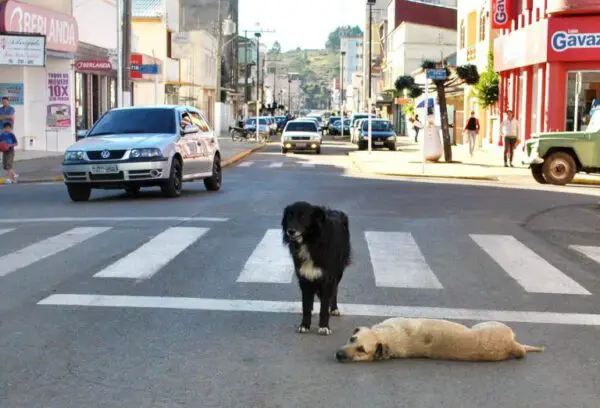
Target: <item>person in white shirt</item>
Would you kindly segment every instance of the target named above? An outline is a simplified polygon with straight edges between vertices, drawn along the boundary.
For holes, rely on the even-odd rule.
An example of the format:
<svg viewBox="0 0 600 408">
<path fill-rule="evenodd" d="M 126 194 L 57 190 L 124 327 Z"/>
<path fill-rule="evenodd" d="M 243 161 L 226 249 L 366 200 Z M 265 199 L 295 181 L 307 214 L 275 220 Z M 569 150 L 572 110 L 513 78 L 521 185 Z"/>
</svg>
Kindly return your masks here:
<svg viewBox="0 0 600 408">
<path fill-rule="evenodd" d="M 515 119 L 512 110 L 507 110 L 507 118 L 502 122 L 501 129 L 501 133 L 504 138 L 504 166 L 508 168 L 508 162 L 512 168 L 513 164 L 514 151 L 516 146 L 519 139 L 519 123 L 517 119 Z"/>
</svg>

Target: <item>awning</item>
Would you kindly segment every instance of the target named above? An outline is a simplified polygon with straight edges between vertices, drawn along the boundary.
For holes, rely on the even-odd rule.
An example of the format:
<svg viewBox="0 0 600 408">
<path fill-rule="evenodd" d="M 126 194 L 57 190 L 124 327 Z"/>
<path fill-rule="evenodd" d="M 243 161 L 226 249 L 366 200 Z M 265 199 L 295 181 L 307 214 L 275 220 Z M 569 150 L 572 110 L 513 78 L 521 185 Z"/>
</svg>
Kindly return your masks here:
<svg viewBox="0 0 600 408">
<path fill-rule="evenodd" d="M 194 87 L 203 87 L 200 85 L 189 82 L 179 81 L 166 81 L 165 84 L 166 85 L 181 87 L 185 86 Z"/>
</svg>

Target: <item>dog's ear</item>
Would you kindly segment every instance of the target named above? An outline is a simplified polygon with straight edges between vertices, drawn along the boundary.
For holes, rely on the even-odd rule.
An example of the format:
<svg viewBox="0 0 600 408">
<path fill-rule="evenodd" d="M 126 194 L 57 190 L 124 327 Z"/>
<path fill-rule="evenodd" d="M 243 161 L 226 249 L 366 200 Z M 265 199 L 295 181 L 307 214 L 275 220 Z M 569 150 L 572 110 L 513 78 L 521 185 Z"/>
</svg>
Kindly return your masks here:
<svg viewBox="0 0 600 408">
<path fill-rule="evenodd" d="M 352 334 L 354 335 L 354 334 L 358 333 L 361 329 L 360 327 L 356 327 L 353 332 Z"/>
<path fill-rule="evenodd" d="M 376 350 L 374 356 L 374 360 L 385 360 L 389 358 L 389 349 L 387 345 L 383 345 L 382 343 L 377 343 L 376 348 Z"/>
<path fill-rule="evenodd" d="M 283 211 L 282 219 L 281 220 L 281 225 L 284 229 L 287 224 L 287 220 L 289 215 L 290 210 L 290 206 L 286 206 Z"/>
<path fill-rule="evenodd" d="M 326 217 L 326 213 L 324 208 L 315 206 L 313 209 L 312 213 L 312 217 L 315 222 L 320 225 L 324 224 Z"/>
</svg>

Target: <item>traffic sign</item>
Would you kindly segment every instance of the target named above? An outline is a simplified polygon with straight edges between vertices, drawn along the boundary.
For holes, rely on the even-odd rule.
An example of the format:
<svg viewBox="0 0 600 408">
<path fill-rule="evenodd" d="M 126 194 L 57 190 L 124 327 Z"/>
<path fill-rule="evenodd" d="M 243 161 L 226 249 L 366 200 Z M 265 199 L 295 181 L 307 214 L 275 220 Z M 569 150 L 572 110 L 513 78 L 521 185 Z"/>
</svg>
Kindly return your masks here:
<svg viewBox="0 0 600 408">
<path fill-rule="evenodd" d="M 426 72 L 426 76 L 428 79 L 435 80 L 446 80 L 447 78 L 447 73 L 445 69 L 428 69 Z"/>
<path fill-rule="evenodd" d="M 144 64 L 136 67 L 138 69 L 136 69 L 140 74 L 153 75 L 157 75 L 159 72 L 158 65 L 156 64 Z"/>
</svg>

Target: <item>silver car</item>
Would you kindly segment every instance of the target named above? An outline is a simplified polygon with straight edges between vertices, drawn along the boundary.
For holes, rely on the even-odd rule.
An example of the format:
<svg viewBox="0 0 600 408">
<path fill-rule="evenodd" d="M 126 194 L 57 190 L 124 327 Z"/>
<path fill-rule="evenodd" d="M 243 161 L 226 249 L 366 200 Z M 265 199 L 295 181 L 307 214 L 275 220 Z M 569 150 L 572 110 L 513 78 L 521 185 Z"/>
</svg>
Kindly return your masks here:
<svg viewBox="0 0 600 408">
<path fill-rule="evenodd" d="M 63 163 L 64 180 L 70 197 L 73 201 L 87 201 L 90 197 L 92 189 L 124 189 L 131 194 L 137 194 L 142 187 L 160 187 L 165 197 L 177 197 L 181 194 L 183 182 L 203 179 L 206 189 L 213 191 L 219 190 L 222 182 L 221 155 L 218 141 L 208 123 L 200 111 L 193 107 L 176 105 L 159 106 L 115 108 L 105 113 L 93 126 L 89 131 L 84 131 L 77 136 L 78 141 L 66 150 Z"/>
<path fill-rule="evenodd" d="M 305 120 L 300 119 L 290 121 L 286 124 L 281 137 L 281 152 L 284 154 L 290 151 L 313 151 L 318 154 L 321 152 L 322 136 L 318 129 L 318 125 L 314 121 L 309 119 Z"/>
</svg>

